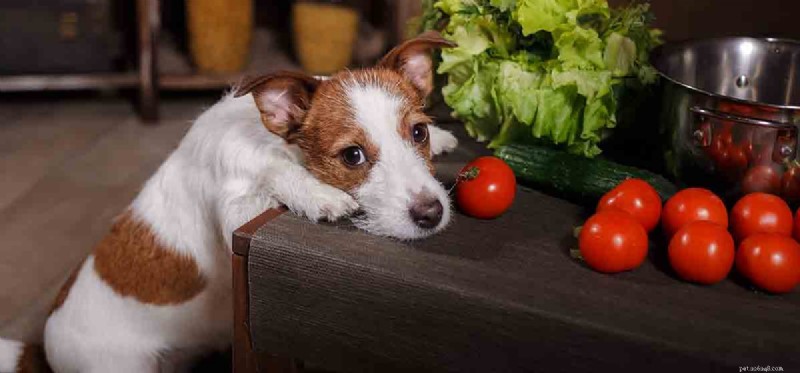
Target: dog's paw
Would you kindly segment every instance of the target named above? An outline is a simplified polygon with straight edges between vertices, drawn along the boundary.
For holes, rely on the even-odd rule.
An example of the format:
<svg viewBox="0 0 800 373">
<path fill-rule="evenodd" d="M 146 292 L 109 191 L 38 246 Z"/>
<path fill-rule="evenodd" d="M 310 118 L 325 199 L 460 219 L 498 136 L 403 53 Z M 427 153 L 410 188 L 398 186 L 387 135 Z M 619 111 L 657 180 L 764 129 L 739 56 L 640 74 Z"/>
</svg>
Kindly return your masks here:
<svg viewBox="0 0 800 373">
<path fill-rule="evenodd" d="M 320 184 L 312 189 L 307 201 L 303 206 L 296 206 L 292 210 L 305 216 L 314 221 L 318 221 L 322 220 L 333 221 L 337 220 L 354 212 L 359 208 L 358 204 L 352 196 L 334 187 L 324 184 Z"/>
<path fill-rule="evenodd" d="M 458 146 L 458 140 L 451 132 L 435 126 L 429 126 L 431 156 L 435 156 L 444 153 L 453 151 Z"/>
</svg>

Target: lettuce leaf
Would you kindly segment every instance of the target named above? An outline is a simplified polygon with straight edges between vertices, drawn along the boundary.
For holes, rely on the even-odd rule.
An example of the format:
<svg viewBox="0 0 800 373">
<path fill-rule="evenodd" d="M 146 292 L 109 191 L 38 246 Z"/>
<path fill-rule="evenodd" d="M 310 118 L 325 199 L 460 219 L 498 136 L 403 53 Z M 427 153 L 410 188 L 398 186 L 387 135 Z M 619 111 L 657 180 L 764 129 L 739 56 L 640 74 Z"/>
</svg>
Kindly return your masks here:
<svg viewBox="0 0 800 373">
<path fill-rule="evenodd" d="M 438 28 L 446 38 L 456 42 L 459 46 L 441 51 L 437 72 L 447 78 L 441 94 L 455 116 L 463 121 L 469 134 L 492 147 L 515 142 L 548 141 L 571 152 L 589 157 L 597 156 L 601 151 L 599 144 L 617 124 L 619 112 L 631 110 L 619 100 L 619 90 L 626 92 L 625 97 L 635 96 L 658 78 L 648 59 L 649 51 L 660 43 L 660 31 L 648 28 L 653 19 L 648 4 L 635 3 L 619 8 L 610 8 L 606 0 L 423 0 L 425 9 L 420 24 L 423 29 Z"/>
</svg>

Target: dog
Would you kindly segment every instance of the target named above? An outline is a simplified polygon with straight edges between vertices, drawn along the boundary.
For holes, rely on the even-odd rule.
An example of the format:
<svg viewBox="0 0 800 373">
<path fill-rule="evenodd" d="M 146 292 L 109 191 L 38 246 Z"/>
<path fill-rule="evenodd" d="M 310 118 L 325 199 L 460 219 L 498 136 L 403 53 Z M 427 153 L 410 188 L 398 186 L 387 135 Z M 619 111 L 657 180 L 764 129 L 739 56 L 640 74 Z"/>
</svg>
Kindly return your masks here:
<svg viewBox="0 0 800 373">
<path fill-rule="evenodd" d="M 351 218 L 356 226 L 371 233 L 405 240 L 422 238 L 442 230 L 450 220 L 450 200 L 444 187 L 434 178 L 431 156 L 454 149 L 458 142 L 452 134 L 435 126 L 422 110 L 433 85 L 431 49 L 455 46 L 432 31 L 393 48 L 374 68 L 340 72 L 324 80 L 296 72 L 283 72 L 255 78 L 239 86 L 198 117 L 178 146 L 145 185 L 126 211 L 117 218 L 108 234 L 69 279 L 59 293 L 45 326 L 43 349 L 15 341 L 0 339 L 0 372 L 51 370 L 58 372 L 159 372 L 186 371 L 199 356 L 229 347 L 232 337 L 231 244 L 233 231 L 263 211 L 282 206 L 313 221 Z"/>
</svg>

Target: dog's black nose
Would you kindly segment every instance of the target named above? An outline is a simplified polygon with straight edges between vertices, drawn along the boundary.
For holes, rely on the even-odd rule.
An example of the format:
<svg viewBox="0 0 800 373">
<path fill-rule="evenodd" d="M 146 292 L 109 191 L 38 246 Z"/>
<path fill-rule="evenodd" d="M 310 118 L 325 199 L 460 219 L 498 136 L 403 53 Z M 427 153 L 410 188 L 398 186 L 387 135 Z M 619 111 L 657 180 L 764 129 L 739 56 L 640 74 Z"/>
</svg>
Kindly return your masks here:
<svg viewBox="0 0 800 373">
<path fill-rule="evenodd" d="M 443 207 L 440 201 L 434 197 L 421 197 L 413 203 L 410 209 L 410 214 L 415 224 L 422 228 L 428 229 L 436 227 L 442 219 L 443 211 Z"/>
</svg>

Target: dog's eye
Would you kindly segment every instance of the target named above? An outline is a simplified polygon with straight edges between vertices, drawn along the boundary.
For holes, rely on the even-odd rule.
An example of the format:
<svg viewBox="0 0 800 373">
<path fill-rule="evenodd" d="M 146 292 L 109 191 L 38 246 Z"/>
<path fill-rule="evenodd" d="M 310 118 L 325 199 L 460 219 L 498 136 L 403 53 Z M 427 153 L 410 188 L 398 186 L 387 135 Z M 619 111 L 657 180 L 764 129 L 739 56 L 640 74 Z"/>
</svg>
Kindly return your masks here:
<svg viewBox="0 0 800 373">
<path fill-rule="evenodd" d="M 358 166 L 366 162 L 366 157 L 362 148 L 358 146 L 352 146 L 343 150 L 341 153 L 342 160 L 349 166 Z"/>
<path fill-rule="evenodd" d="M 415 124 L 412 130 L 412 138 L 415 143 L 423 143 L 427 140 L 428 136 L 428 129 L 426 124 Z"/>
</svg>

